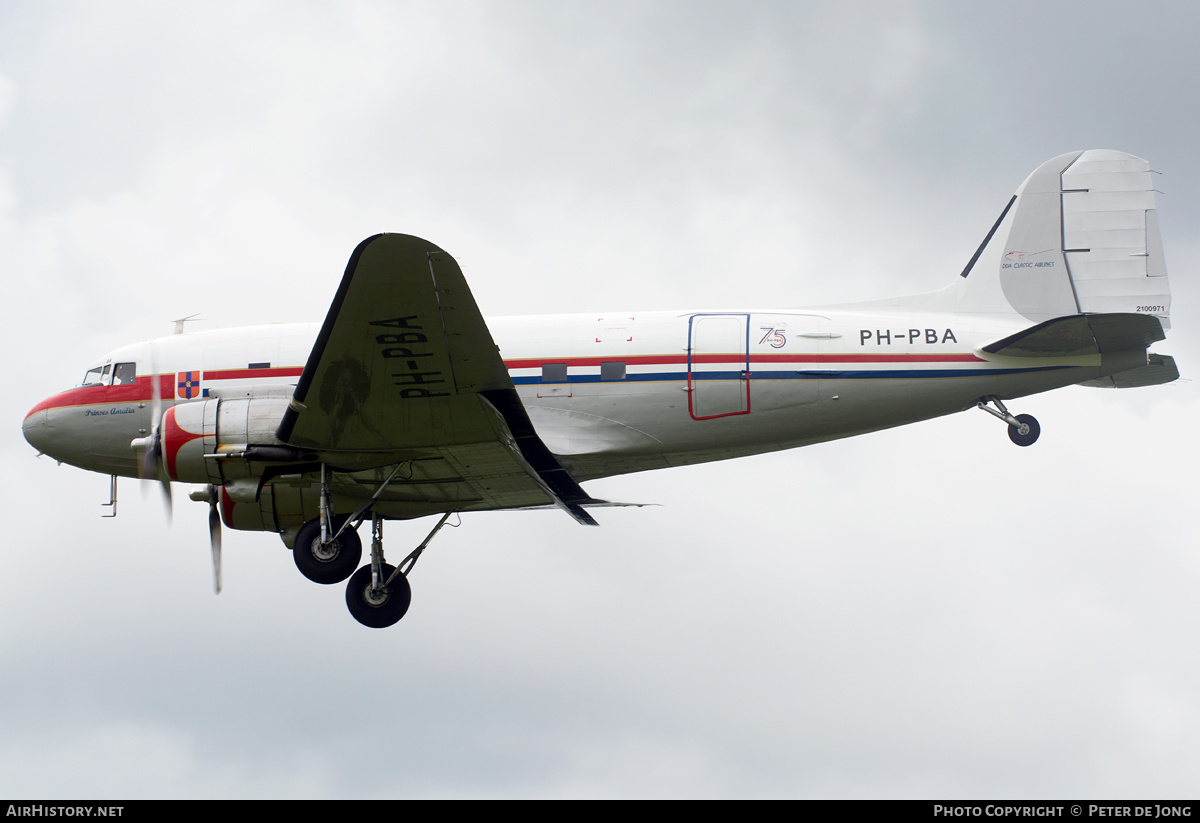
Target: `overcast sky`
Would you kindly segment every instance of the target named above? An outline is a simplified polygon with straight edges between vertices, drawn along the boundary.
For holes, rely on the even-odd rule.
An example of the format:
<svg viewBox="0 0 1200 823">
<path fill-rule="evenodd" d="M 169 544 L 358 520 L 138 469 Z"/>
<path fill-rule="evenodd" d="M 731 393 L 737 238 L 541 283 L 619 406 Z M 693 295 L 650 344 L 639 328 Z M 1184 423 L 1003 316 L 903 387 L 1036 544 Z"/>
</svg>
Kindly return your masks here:
<svg viewBox="0 0 1200 823">
<path fill-rule="evenodd" d="M 0 797 L 1191 797 L 1200 789 L 1200 553 L 1196 536 L 1197 294 L 1199 7 L 1192 3 L 712 2 L 164 3 L 0 2 L 0 276 L 4 285 L 3 499 L 13 528 L 0 556 Z M 1183 381 L 1125 392 L 1074 387 L 1010 404 L 1042 422 L 1040 442 L 1018 450 L 994 418 L 974 412 L 802 450 L 589 483 L 593 496 L 663 505 L 595 512 L 603 527 L 586 530 L 558 511 L 472 514 L 438 537 L 415 570 L 410 615 L 389 631 L 366 630 L 346 614 L 342 587 L 308 583 L 273 534 L 225 532 L 225 592 L 212 596 L 205 508 L 178 492 L 173 526 L 131 480 L 122 482 L 118 518 L 101 520 L 109 480 L 36 456 L 20 434 L 22 416 L 112 347 L 171 332 L 171 319 L 201 312 L 200 328 L 323 318 L 353 246 L 379 230 L 422 235 L 458 257 L 484 315 L 799 306 L 933 290 L 953 281 L 1023 177 L 1049 157 L 1080 148 L 1115 148 L 1147 158 L 1156 172 L 1175 328 L 1155 350 L 1176 356 Z M 432 523 L 388 524 L 390 554 L 401 558 Z"/>
</svg>

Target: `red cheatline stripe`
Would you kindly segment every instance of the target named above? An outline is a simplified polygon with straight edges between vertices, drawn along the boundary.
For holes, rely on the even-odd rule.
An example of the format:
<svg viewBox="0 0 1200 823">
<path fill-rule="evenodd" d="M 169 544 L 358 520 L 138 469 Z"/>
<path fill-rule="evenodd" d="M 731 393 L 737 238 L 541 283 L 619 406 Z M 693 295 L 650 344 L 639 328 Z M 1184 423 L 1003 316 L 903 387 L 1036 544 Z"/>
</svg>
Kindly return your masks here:
<svg viewBox="0 0 1200 823">
<path fill-rule="evenodd" d="M 60 393 L 40 402 L 29 414 L 48 409 L 115 403 L 151 402 L 153 394 L 151 376 L 139 376 L 133 384 L 118 386 L 90 386 L 74 388 Z M 168 401 L 175 397 L 175 374 L 159 375 L 160 397 Z"/>
<path fill-rule="evenodd" d="M 275 368 L 251 369 L 235 369 L 204 371 L 203 380 L 219 380 L 265 378 L 270 377 L 299 377 L 303 372 L 303 367 L 279 367 Z"/>
<path fill-rule="evenodd" d="M 604 356 L 576 358 L 555 358 L 549 357 L 543 358 L 504 360 L 507 369 L 537 368 L 547 363 L 556 364 L 561 364 L 565 363 L 569 366 L 598 366 L 603 362 L 622 361 L 629 365 L 650 365 L 687 364 L 687 355 L 657 355 L 624 357 L 615 354 L 611 356 Z"/>
<path fill-rule="evenodd" d="M 794 363 L 910 363 L 988 362 L 970 353 L 941 354 L 751 354 L 750 364 Z M 150 376 L 139 376 L 134 384 L 123 386 L 92 386 L 75 388 L 55 395 L 37 404 L 25 417 L 50 409 L 113 403 L 150 402 L 153 394 Z M 505 360 L 507 369 L 540 368 L 547 363 L 568 365 L 574 367 L 598 367 L 601 363 L 613 361 L 625 362 L 627 366 L 654 366 L 687 365 L 687 355 L 644 355 L 623 357 L 615 355 L 573 358 L 535 358 Z M 221 380 L 290 377 L 299 377 L 303 372 L 303 367 L 280 367 L 265 369 L 229 369 L 203 372 L 203 380 Z M 692 364 L 745 363 L 746 357 L 742 354 L 693 355 Z M 159 375 L 161 397 L 165 402 L 176 398 L 176 374 Z"/>
<path fill-rule="evenodd" d="M 751 354 L 750 363 L 903 363 L 926 362 L 987 362 L 971 353 L 955 353 L 951 354 Z M 607 357 L 515 359 L 504 361 L 507 369 L 539 368 L 546 364 L 564 364 L 576 367 L 595 367 L 604 362 L 616 361 L 625 362 L 627 366 L 640 365 L 686 365 L 688 361 L 687 355 L 656 355 L 623 357 L 615 354 Z M 693 355 L 691 363 L 743 363 L 747 360 L 744 354 Z"/>
<path fill-rule="evenodd" d="M 39 402 L 26 416 L 50 409 L 117 403 L 150 403 L 153 399 L 152 376 L 140 375 L 133 384 L 118 386 L 107 386 L 99 385 L 73 388 Z M 238 369 L 204 372 L 204 380 L 210 380 L 300 376 L 303 367 L 264 369 Z M 159 374 L 159 396 L 165 402 L 173 402 L 177 397 L 177 373 Z"/>
</svg>

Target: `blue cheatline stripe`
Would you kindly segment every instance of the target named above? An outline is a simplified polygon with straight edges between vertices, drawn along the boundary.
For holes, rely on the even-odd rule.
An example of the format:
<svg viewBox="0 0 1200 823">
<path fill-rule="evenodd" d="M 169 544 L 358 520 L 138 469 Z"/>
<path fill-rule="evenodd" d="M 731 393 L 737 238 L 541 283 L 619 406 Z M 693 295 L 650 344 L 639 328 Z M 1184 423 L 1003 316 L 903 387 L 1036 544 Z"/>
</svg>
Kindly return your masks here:
<svg viewBox="0 0 1200 823">
<path fill-rule="evenodd" d="M 805 371 L 789 370 L 784 371 L 751 369 L 751 382 L 766 380 L 801 380 L 824 379 L 840 380 L 853 379 L 907 379 L 980 377 L 1041 372 L 1074 368 L 1070 366 L 1046 366 L 1042 367 L 991 369 L 937 369 L 849 370 Z M 622 380 L 602 380 L 599 375 L 569 375 L 567 381 L 543 381 L 540 376 L 516 376 L 512 378 L 515 385 L 553 385 L 602 383 L 687 381 L 687 372 L 630 373 Z M 692 372 L 692 381 L 725 381 L 741 379 L 743 371 L 714 371 Z"/>
</svg>

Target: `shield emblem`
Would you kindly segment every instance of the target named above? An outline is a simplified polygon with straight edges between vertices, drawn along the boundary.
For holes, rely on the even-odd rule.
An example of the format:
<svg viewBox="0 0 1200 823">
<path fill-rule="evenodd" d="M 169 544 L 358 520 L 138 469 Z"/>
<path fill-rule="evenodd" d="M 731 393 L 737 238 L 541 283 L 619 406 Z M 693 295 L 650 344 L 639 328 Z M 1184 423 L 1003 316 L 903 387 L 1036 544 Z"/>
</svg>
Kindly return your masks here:
<svg viewBox="0 0 1200 823">
<path fill-rule="evenodd" d="M 177 379 L 177 394 L 179 398 L 186 399 L 190 399 L 200 396 L 200 375 L 198 371 L 178 372 Z"/>
</svg>

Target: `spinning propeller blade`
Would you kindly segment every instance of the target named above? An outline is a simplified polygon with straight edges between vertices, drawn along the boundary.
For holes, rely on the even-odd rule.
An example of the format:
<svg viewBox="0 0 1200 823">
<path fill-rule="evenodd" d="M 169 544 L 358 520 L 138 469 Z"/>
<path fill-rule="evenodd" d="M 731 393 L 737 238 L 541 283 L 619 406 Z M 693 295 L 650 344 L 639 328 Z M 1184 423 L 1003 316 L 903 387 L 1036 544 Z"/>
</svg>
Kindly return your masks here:
<svg viewBox="0 0 1200 823">
<path fill-rule="evenodd" d="M 167 522 L 171 523 L 173 506 L 171 485 L 162 461 L 161 426 L 162 418 L 161 378 L 158 373 L 155 350 L 152 345 L 151 350 L 151 411 L 152 427 L 149 437 L 135 442 L 139 452 L 139 477 L 144 481 L 159 480 Z"/>
<path fill-rule="evenodd" d="M 209 502 L 209 513 L 208 520 L 213 567 L 214 593 L 219 595 L 222 585 L 221 560 L 222 541 L 221 524 L 221 518 L 219 510 L 220 491 L 216 486 L 209 484 L 201 491 L 195 491 L 190 494 L 190 499 L 200 502 Z"/>
<path fill-rule="evenodd" d="M 210 502 L 209 521 L 210 541 L 212 554 L 214 581 L 214 593 L 218 595 L 221 591 L 221 551 L 222 547 L 221 518 L 217 506 L 217 494 L 215 488 Z"/>
</svg>

